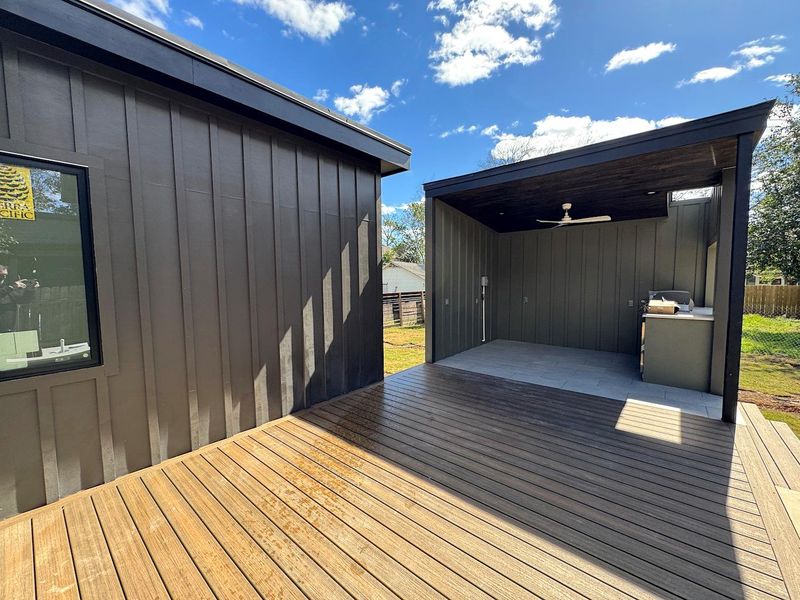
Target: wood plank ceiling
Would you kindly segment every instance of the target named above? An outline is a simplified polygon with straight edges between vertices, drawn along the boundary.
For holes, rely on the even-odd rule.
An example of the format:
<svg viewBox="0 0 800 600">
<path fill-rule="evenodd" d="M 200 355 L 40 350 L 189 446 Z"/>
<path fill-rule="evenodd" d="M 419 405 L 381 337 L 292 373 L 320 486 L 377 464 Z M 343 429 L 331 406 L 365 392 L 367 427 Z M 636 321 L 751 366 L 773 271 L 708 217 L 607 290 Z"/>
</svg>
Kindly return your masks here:
<svg viewBox="0 0 800 600">
<path fill-rule="evenodd" d="M 571 202 L 573 207 L 570 213 L 573 218 L 608 215 L 615 221 L 667 216 L 667 192 L 717 185 L 720 181 L 722 169 L 735 166 L 736 152 L 736 138 L 725 138 L 710 142 L 706 142 L 558 172 L 506 183 L 438 196 L 443 201 L 499 232 L 506 232 L 545 228 L 551 226 L 539 223 L 535 219 L 559 220 L 563 214 L 562 203 Z"/>
</svg>

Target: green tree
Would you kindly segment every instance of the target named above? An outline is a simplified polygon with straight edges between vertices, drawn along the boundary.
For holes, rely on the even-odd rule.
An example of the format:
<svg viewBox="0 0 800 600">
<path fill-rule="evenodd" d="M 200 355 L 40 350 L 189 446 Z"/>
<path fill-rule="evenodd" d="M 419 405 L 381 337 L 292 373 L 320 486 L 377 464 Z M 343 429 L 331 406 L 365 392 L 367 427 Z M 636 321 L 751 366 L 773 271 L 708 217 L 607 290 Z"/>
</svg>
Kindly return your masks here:
<svg viewBox="0 0 800 600">
<path fill-rule="evenodd" d="M 384 253 L 384 261 L 395 259 L 403 261 L 424 264 L 425 256 L 425 208 L 424 199 L 410 203 L 406 206 L 383 218 L 383 225 L 382 229 L 383 243 L 389 250 Z"/>
<path fill-rule="evenodd" d="M 770 131 L 761 142 L 754 155 L 754 190 L 751 200 L 751 210 L 748 243 L 748 259 L 750 272 L 780 271 L 791 283 L 800 280 L 800 106 L 797 102 L 800 98 L 800 74 L 794 74 L 787 83 L 788 97 L 777 103 L 770 120 Z"/>
</svg>

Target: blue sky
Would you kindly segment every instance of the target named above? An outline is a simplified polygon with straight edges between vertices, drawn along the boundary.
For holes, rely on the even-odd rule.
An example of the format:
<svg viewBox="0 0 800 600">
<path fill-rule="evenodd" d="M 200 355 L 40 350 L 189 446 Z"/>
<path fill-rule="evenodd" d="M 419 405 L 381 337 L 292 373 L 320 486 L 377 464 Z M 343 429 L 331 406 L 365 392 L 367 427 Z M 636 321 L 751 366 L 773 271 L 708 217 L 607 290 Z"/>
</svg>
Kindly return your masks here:
<svg viewBox="0 0 800 600">
<path fill-rule="evenodd" d="M 783 95 L 779 76 L 800 71 L 800 3 L 795 0 L 754 1 L 736 0 L 612 0 L 600 1 L 531 0 L 237 0 L 113 0 L 115 4 L 293 90 L 328 105 L 413 148 L 412 170 L 383 180 L 383 205 L 395 208 L 419 197 L 423 182 L 477 170 L 490 153 L 524 153 L 531 156 L 720 112 Z"/>
</svg>

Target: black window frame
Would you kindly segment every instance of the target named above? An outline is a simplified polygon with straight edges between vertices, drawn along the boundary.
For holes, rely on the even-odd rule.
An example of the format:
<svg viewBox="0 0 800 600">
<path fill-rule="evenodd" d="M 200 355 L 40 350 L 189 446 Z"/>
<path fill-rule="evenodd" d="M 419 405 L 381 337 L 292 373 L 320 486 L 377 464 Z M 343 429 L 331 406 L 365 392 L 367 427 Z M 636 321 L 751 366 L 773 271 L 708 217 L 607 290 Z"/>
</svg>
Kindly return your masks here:
<svg viewBox="0 0 800 600">
<path fill-rule="evenodd" d="M 36 169 L 49 170 L 76 176 L 77 184 L 78 215 L 79 223 L 86 304 L 87 325 L 90 349 L 90 357 L 82 360 L 72 360 L 67 362 L 42 364 L 17 370 L 0 371 L 0 382 L 9 381 L 102 366 L 102 354 L 99 309 L 95 264 L 94 241 L 91 210 L 88 168 L 60 162 L 8 153 L 0 151 L 0 163 L 9 164 Z"/>
</svg>

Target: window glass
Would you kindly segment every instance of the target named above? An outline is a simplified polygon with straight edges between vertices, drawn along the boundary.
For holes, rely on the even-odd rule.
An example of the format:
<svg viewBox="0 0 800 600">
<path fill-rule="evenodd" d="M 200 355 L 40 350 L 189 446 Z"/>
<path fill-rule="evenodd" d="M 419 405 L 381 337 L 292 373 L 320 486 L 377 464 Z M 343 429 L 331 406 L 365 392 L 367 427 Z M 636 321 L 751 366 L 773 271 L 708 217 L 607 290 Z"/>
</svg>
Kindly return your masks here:
<svg viewBox="0 0 800 600">
<path fill-rule="evenodd" d="M 88 222 L 85 173 L 79 169 L 17 159 L 0 155 L 0 379 L 89 365 L 99 363 L 97 321 L 96 316 L 91 247 Z"/>
</svg>

